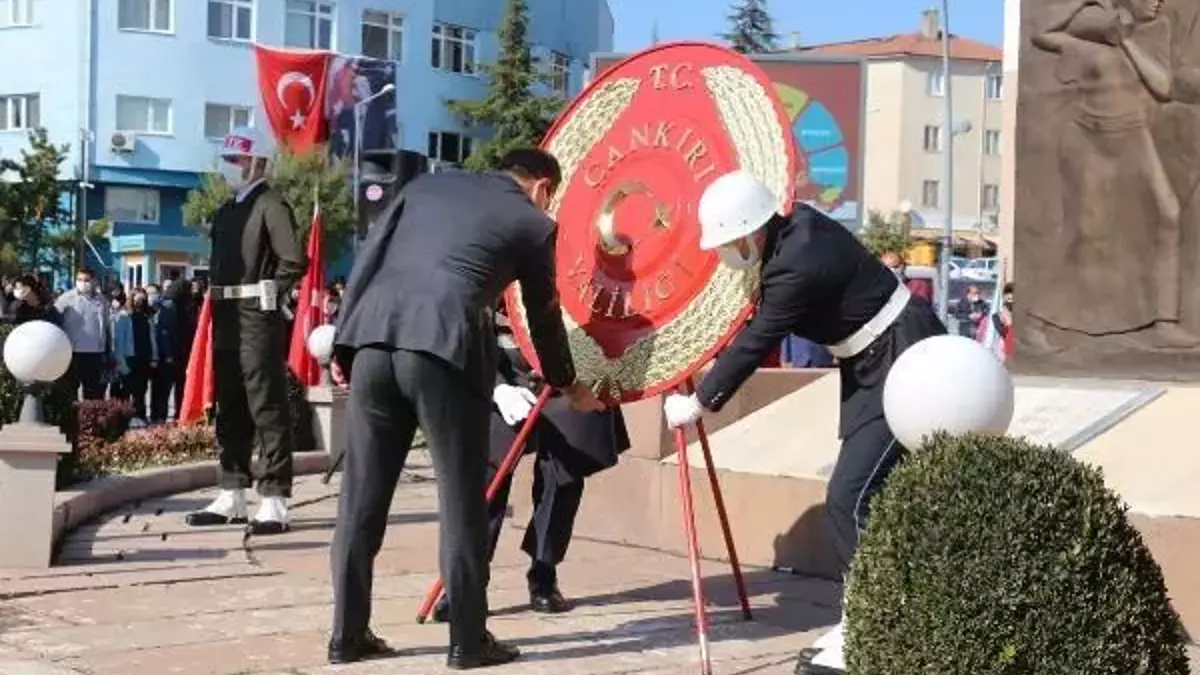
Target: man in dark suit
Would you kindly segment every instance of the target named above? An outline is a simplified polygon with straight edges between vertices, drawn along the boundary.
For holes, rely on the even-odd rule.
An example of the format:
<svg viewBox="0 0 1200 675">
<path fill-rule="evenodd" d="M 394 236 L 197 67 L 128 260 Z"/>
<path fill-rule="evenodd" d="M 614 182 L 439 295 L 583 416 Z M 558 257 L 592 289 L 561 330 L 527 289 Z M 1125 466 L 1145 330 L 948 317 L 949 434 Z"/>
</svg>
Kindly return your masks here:
<svg viewBox="0 0 1200 675">
<path fill-rule="evenodd" d="M 906 349 L 922 339 L 947 332 L 928 303 L 915 296 L 843 226 L 810 207 L 798 205 L 790 219 L 776 213 L 781 200 L 752 175 L 739 171 L 718 178 L 704 191 L 697 210 L 702 229 L 701 248 L 717 251 L 723 263 L 734 268 L 762 264 L 759 305 L 752 319 L 720 355 L 693 395 L 671 395 L 664 403 L 665 418 L 672 428 L 697 421 L 704 411 L 719 411 L 782 338 L 792 333 L 826 346 L 838 360 L 842 390 L 839 435 L 843 442 L 828 488 L 826 506 L 832 523 L 843 573 L 847 572 L 867 519 L 870 500 L 905 453 L 890 431 L 883 413 L 882 390 L 891 366 Z M 844 670 L 841 623 L 818 642 L 819 654 L 803 657 L 797 673 L 837 673 Z"/>
<path fill-rule="evenodd" d="M 536 460 L 532 498 L 534 509 L 523 538 L 522 549 L 532 559 L 527 577 L 531 608 L 537 613 L 555 614 L 568 611 L 571 607 L 558 588 L 557 567 L 565 557 L 588 476 L 615 465 L 620 454 L 629 448 L 630 442 L 621 411 L 616 408 L 593 413 L 577 412 L 560 396 L 550 398 L 524 448 L 525 454 L 536 454 Z M 489 486 L 536 402 L 536 394 L 543 384 L 523 356 L 512 337 L 508 319 L 503 313 L 496 313 L 497 341 L 500 348 L 500 365 L 492 397 L 491 434 L 487 481 Z M 489 506 L 489 562 L 494 555 L 506 514 L 512 479 L 511 475 L 503 482 Z M 448 599 L 444 596 L 434 611 L 434 621 L 447 621 L 450 614 Z"/>
<path fill-rule="evenodd" d="M 347 448 L 332 557 L 335 606 L 329 660 L 338 664 L 386 655 L 392 650 L 369 630 L 373 562 L 384 537 L 390 503 L 418 424 L 428 438 L 439 486 L 441 573 L 451 602 L 449 668 L 464 669 L 506 663 L 518 657 L 517 649 L 496 641 L 486 629 L 487 513 L 484 496 L 490 406 L 498 358 L 491 314 L 504 288 L 519 280 L 530 329 L 547 384 L 564 391 L 576 409 L 603 409 L 586 385 L 576 381 L 554 279 L 556 226 L 544 212 L 562 176 L 556 159 L 537 149 L 519 149 L 503 158 L 500 172 L 485 174 L 453 172 L 425 175 L 407 185 L 368 234 L 356 258 L 339 316 L 333 376 L 350 387 Z"/>
</svg>

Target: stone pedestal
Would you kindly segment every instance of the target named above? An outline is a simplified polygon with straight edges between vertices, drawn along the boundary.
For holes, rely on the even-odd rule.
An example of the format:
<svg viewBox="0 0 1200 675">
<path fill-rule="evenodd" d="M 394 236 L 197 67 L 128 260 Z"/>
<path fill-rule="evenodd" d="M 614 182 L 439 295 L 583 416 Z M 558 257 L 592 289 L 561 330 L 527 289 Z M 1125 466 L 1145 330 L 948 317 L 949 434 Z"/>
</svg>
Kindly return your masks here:
<svg viewBox="0 0 1200 675">
<path fill-rule="evenodd" d="M 17 423 L 5 426 L 0 432 L 0 515 L 0 543 L 0 568 L 46 568 L 50 566 L 53 540 L 53 516 L 56 472 L 59 455 L 71 452 L 71 447 L 56 427 Z"/>
<path fill-rule="evenodd" d="M 318 448 L 336 456 L 344 450 L 345 438 L 345 409 L 348 392 L 340 387 L 319 385 L 308 388 L 307 397 L 313 411 L 314 436 L 318 444 Z"/>
</svg>

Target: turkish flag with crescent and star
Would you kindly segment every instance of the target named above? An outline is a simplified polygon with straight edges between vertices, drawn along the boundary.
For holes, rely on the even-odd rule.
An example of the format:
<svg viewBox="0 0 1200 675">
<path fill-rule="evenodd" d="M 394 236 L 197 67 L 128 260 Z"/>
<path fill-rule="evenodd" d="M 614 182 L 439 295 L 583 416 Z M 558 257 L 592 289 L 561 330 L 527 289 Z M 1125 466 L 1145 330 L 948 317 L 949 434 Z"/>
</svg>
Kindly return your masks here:
<svg viewBox="0 0 1200 675">
<path fill-rule="evenodd" d="M 264 110 L 276 140 L 281 147 L 293 152 L 305 152 L 327 139 L 327 122 L 325 118 L 325 95 L 328 66 L 331 58 L 331 52 L 276 49 L 255 45 L 259 88 Z"/>
</svg>

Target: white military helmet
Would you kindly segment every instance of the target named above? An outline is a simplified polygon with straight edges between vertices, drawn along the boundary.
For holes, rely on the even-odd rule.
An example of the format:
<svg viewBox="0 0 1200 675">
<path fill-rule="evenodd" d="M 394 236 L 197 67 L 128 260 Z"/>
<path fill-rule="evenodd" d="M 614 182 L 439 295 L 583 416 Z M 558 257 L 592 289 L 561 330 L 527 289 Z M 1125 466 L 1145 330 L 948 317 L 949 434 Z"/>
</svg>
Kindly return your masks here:
<svg viewBox="0 0 1200 675">
<path fill-rule="evenodd" d="M 272 159 L 274 150 L 271 141 L 268 135 L 257 129 L 250 127 L 238 127 L 225 136 L 223 144 L 219 154 L 221 158 L 226 160 L 244 157 L 267 159 Z"/>
<path fill-rule="evenodd" d="M 766 185 L 751 173 L 741 170 L 737 170 L 718 177 L 706 188 L 699 201 L 698 216 L 701 227 L 700 249 L 713 250 L 753 233 L 763 227 L 778 210 L 779 200 Z"/>
</svg>

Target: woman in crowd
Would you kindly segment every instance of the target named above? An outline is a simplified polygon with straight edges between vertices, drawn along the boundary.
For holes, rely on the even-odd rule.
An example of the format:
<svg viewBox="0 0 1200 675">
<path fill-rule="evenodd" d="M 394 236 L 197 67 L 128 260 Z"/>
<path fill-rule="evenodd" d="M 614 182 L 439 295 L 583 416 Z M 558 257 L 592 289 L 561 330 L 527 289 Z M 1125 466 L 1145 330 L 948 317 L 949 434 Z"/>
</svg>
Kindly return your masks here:
<svg viewBox="0 0 1200 675">
<path fill-rule="evenodd" d="M 15 326 L 31 321 L 40 320 L 58 324 L 60 320 L 59 314 L 39 281 L 32 276 L 26 275 L 14 280 L 12 290 L 13 300 L 9 307 L 9 314 Z"/>
<path fill-rule="evenodd" d="M 134 289 L 130 302 L 114 317 L 113 336 L 113 354 L 123 378 L 122 393 L 133 402 L 136 419 L 144 424 L 146 420 L 146 398 L 149 381 L 158 360 L 148 299 L 144 289 Z"/>
</svg>

